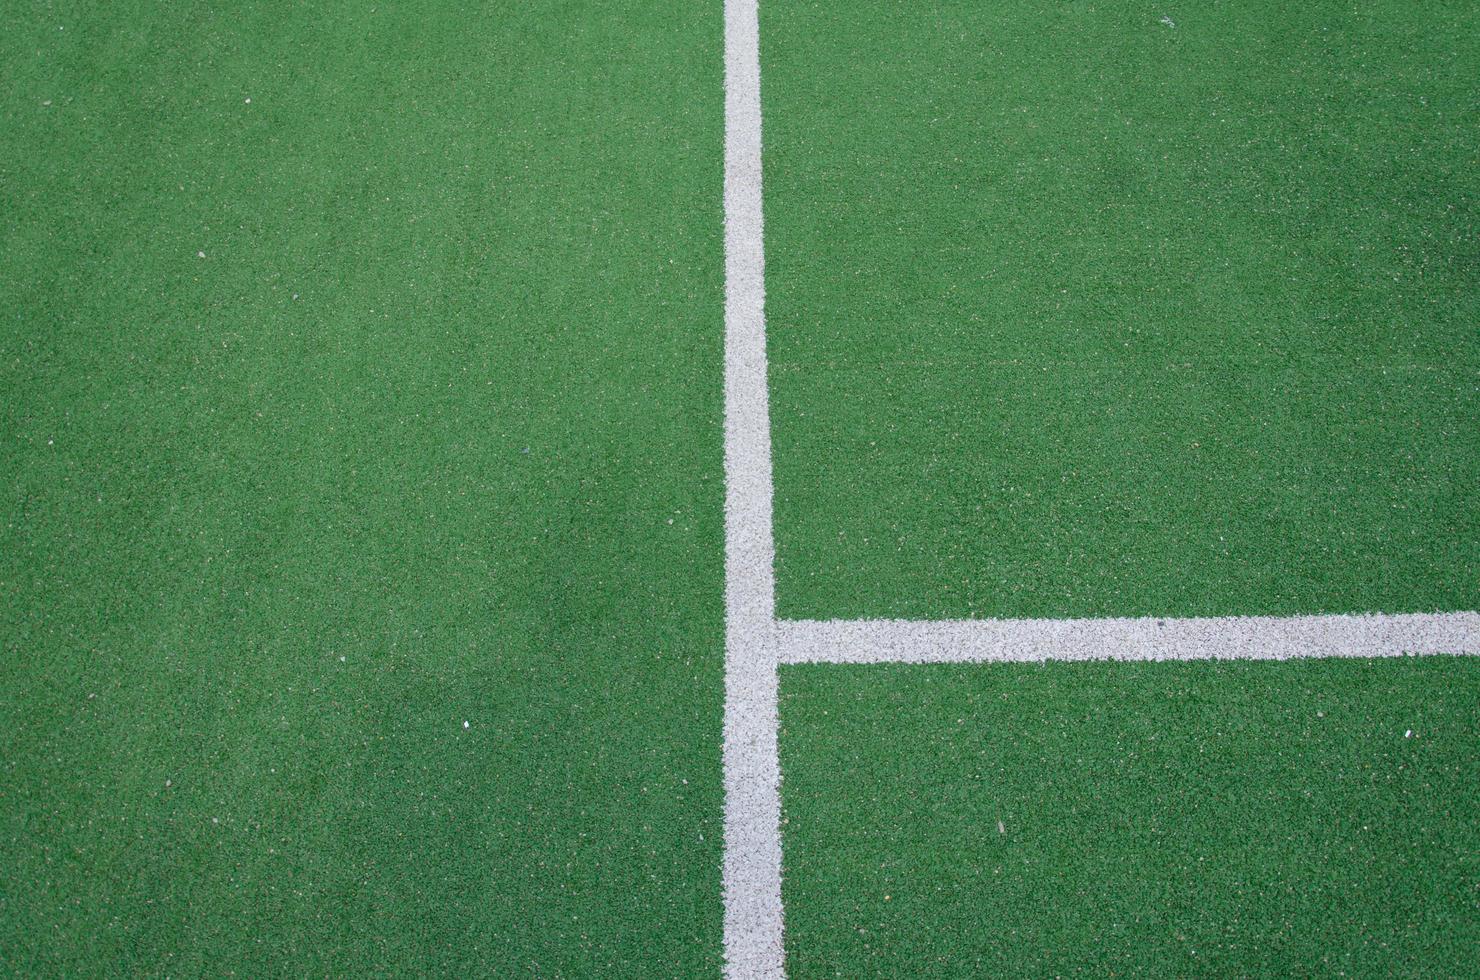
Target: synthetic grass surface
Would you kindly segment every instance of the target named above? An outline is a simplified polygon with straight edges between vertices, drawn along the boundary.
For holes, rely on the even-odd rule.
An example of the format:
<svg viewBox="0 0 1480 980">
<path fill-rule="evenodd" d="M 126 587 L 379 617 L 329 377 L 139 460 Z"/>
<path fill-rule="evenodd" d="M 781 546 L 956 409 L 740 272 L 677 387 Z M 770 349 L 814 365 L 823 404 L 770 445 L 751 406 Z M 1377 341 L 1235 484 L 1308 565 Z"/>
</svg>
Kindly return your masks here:
<svg viewBox="0 0 1480 980">
<path fill-rule="evenodd" d="M 781 688 L 785 879 L 789 971 L 796 978 L 819 976 L 1288 975 L 1469 976 L 1480 935 L 1473 898 L 1480 881 L 1480 664 L 1472 658 L 1440 658 L 1268 663 L 1145 663 L 785 668 Z"/>
<path fill-rule="evenodd" d="M 15 973 L 703 975 L 719 969 L 722 655 L 721 402 L 721 17 L 716 5 L 416 3 L 169 5 L 127 2 L 7 5 L 0 104 L 0 476 L 5 512 L 0 527 L 0 963 Z"/>
<path fill-rule="evenodd" d="M 767 270 L 781 615 L 796 618 L 1245 614 L 1474 609 L 1480 602 L 1480 242 L 1480 4 L 1359 0 L 1124 3 L 1047 0 L 921 3 L 819 1 L 761 4 Z"/>
</svg>

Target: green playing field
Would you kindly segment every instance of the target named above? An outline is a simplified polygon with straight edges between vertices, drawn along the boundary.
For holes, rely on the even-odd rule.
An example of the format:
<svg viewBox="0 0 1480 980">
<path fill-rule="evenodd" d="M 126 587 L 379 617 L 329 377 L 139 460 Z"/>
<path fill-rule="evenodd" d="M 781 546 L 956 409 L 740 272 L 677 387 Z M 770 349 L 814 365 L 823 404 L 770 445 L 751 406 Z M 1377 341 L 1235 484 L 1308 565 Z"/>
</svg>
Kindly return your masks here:
<svg viewBox="0 0 1480 980">
<path fill-rule="evenodd" d="M 1480 839 L 1480 666 L 1473 657 L 1281 663 L 966 665 L 789 668 L 782 676 L 782 746 L 788 957 L 792 976 L 1459 976 L 1467 974 L 1480 933 L 1473 903 Z"/>
<path fill-rule="evenodd" d="M 1210 615 L 1474 608 L 1480 555 L 1480 257 L 1476 227 L 1480 187 L 1480 3 L 1092 3 L 1076 0 L 912 4 L 828 2 L 763 4 L 761 46 L 766 132 L 767 281 L 775 437 L 779 612 L 788 617 Z"/>
<path fill-rule="evenodd" d="M 763 1 L 708 3 L 250 0 L 230 5 L 21 1 L 5 5 L 0 44 L 0 973 L 19 975 L 471 975 L 569 977 L 943 976 L 1050 973 L 1455 975 L 1468 970 L 1480 873 L 1480 667 L 1473 656 L 1370 659 L 1378 653 L 1480 653 L 1480 2 L 1167 3 Z M 943 618 L 986 660 L 1117 657 L 1136 662 L 839 664 L 843 660 L 959 660 L 933 638 Z M 1290 662 L 1184 662 L 1210 653 Z M 1349 611 L 1420 616 L 1287 618 Z"/>
<path fill-rule="evenodd" d="M 1475 224 L 1480 191 L 1480 4 L 1111 4 L 1020 2 L 987 4 L 771 4 L 762 7 L 769 333 L 775 442 L 779 612 L 797 618 L 1287 614 L 1474 609 L 1480 560 L 1480 275 Z M 1188 975 L 1461 975 L 1480 936 L 1472 904 L 1480 835 L 1480 689 L 1471 659 L 1429 661 L 788 668 L 781 676 L 781 750 L 787 965 L 794 976 Z"/>
<path fill-rule="evenodd" d="M 4 659 L 0 671 L 0 969 L 20 973 L 706 975 L 720 964 L 721 437 L 721 16 L 717 8 L 423 3 L 11 6 L 0 49 L 6 87 L 0 155 L 5 520 L 0 555 Z"/>
</svg>

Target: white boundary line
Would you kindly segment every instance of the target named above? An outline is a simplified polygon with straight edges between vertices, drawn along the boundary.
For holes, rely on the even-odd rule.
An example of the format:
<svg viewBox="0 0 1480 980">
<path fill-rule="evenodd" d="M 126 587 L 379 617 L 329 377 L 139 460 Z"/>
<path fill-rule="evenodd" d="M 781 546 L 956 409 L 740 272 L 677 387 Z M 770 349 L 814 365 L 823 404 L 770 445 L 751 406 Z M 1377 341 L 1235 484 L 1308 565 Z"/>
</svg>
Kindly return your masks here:
<svg viewBox="0 0 1480 980">
<path fill-rule="evenodd" d="M 919 663 L 1117 660 L 1122 661 L 1227 659 L 1272 660 L 1319 657 L 1383 657 L 1410 654 L 1480 654 L 1480 612 L 1426 614 L 1356 614 L 1273 617 L 1040 619 L 932 621 L 870 620 L 848 621 L 790 621 L 777 623 L 778 656 L 781 663 Z"/>
<path fill-rule="evenodd" d="M 1369 657 L 1443 653 L 1480 655 L 1480 612 L 1260 617 L 925 621 L 776 621 L 774 614 L 773 489 L 765 328 L 758 0 L 725 0 L 725 567 L 724 852 L 722 873 L 726 975 L 737 980 L 784 977 L 777 694 L 779 663 L 906 663 L 1238 659 L 1279 660 L 1304 657 Z"/>
<path fill-rule="evenodd" d="M 725 955 L 728 975 L 735 978 L 783 978 L 781 867 L 776 654 L 774 643 L 774 559 L 772 525 L 772 480 L 764 301 L 758 24 L 756 0 L 725 0 L 725 477 L 726 667 L 723 748 L 725 797 L 723 878 Z"/>
</svg>

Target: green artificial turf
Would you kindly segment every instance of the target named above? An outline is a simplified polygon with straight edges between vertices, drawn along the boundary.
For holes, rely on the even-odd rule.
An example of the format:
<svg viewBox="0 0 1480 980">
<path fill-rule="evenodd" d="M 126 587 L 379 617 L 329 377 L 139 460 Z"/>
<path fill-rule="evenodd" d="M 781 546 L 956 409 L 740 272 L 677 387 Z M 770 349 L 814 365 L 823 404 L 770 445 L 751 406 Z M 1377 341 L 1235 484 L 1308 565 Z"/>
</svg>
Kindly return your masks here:
<svg viewBox="0 0 1480 980">
<path fill-rule="evenodd" d="M 720 960 L 720 725 L 722 686 L 721 280 L 722 22 L 718 5 L 418 3 L 10 3 L 0 37 L 0 635 L 0 965 L 15 974 L 672 976 L 714 974 Z"/>
<path fill-rule="evenodd" d="M 915 3 L 823 0 L 761 4 L 768 313 L 774 422 L 779 609 L 785 617 L 1163 615 L 1472 609 L 1480 605 L 1480 211 L 1480 4 L 1373 0 L 1103 3 L 1074 0 Z"/>
<path fill-rule="evenodd" d="M 1444 658 L 1264 663 L 1155 663 L 785 668 L 781 693 L 787 963 L 794 976 L 1470 976 L 1480 935 L 1474 900 L 1480 877 L 1480 661 Z"/>
</svg>

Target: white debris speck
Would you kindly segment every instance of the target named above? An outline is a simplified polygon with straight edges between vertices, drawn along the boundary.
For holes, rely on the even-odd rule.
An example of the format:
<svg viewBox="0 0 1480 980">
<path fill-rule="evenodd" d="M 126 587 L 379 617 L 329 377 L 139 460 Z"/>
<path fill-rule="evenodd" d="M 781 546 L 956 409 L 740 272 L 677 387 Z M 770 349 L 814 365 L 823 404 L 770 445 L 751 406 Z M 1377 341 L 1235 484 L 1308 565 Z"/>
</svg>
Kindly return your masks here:
<svg viewBox="0 0 1480 980">
<path fill-rule="evenodd" d="M 468 720 L 463 720 L 462 726 L 465 730 L 470 728 L 470 724 Z"/>
<path fill-rule="evenodd" d="M 1160 23 L 1170 28 L 1175 28 L 1175 23 L 1169 16 L 1163 15 L 1160 19 Z"/>
<path fill-rule="evenodd" d="M 344 662 L 346 661 L 346 657 L 342 655 L 338 658 L 340 662 Z"/>
<path fill-rule="evenodd" d="M 207 254 L 203 251 L 197 251 L 197 258 L 205 258 Z"/>
<path fill-rule="evenodd" d="M 1005 834 L 1005 826 L 1003 821 L 999 819 L 997 822 L 997 826 L 1000 834 Z"/>
<path fill-rule="evenodd" d="M 1410 729 L 1405 731 L 1405 738 L 1411 738 L 1413 734 L 1412 730 Z"/>
<path fill-rule="evenodd" d="M 167 778 L 164 784 L 166 789 L 172 787 L 172 780 Z"/>
<path fill-rule="evenodd" d="M 50 107 L 52 104 L 52 100 L 45 100 L 41 103 L 43 107 Z"/>
<path fill-rule="evenodd" d="M 249 98 L 245 98 L 244 101 L 245 104 L 249 104 L 251 103 L 251 99 Z"/>
</svg>

